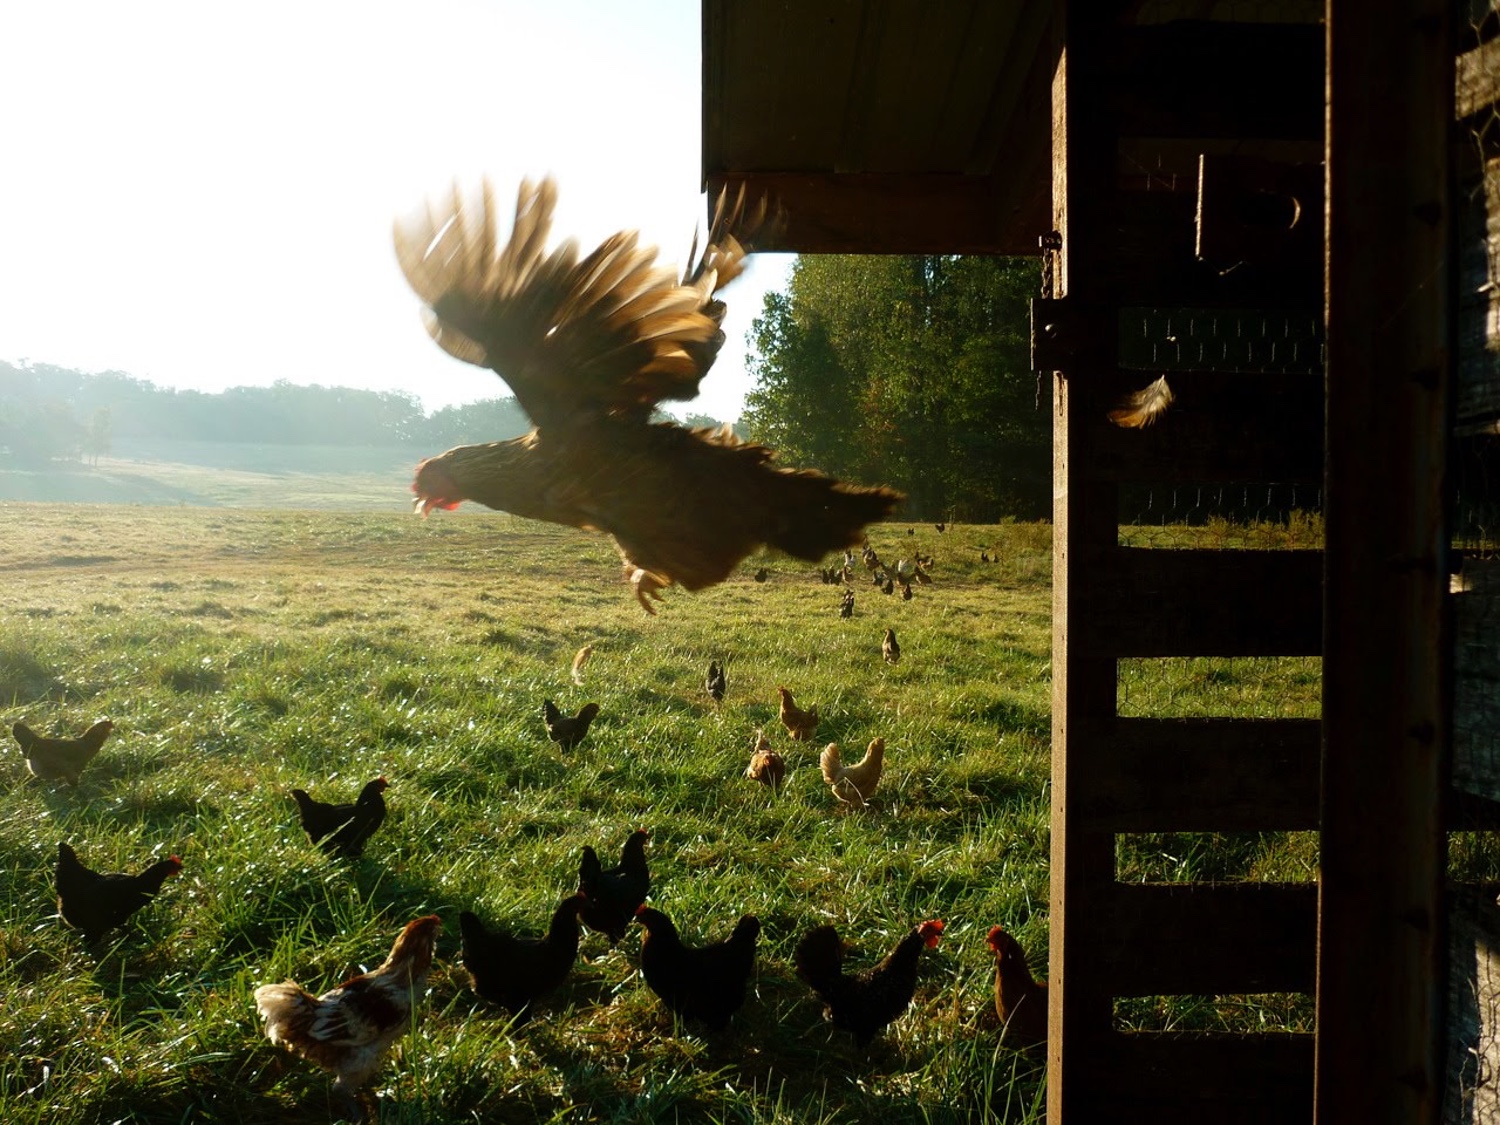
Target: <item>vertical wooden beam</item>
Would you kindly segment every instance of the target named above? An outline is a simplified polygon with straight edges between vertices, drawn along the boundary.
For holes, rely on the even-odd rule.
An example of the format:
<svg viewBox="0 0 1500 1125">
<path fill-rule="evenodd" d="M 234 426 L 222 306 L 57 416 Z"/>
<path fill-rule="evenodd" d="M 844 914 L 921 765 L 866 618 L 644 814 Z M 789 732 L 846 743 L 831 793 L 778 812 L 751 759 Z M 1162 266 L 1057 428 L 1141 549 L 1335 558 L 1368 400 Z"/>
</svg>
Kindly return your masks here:
<svg viewBox="0 0 1500 1125">
<path fill-rule="evenodd" d="M 1323 1125 L 1436 1122 L 1441 1096 L 1438 1056 L 1442 761 L 1448 726 L 1442 691 L 1445 550 L 1443 492 L 1450 336 L 1448 149 L 1454 85 L 1447 0 L 1329 0 L 1327 146 L 1327 435 L 1323 798 L 1315 1110 Z"/>
<path fill-rule="evenodd" d="M 1107 405 L 1100 394 L 1115 366 L 1116 334 L 1108 317 L 1098 331 L 1076 332 L 1072 371 L 1055 379 L 1054 454 L 1053 684 L 1048 1079 L 1048 1121 L 1096 1121 L 1103 1092 L 1096 1080 L 1099 1046 L 1111 1029 L 1112 1005 L 1104 962 L 1093 952 L 1098 930 L 1089 913 L 1100 889 L 1114 880 L 1114 837 L 1092 826 L 1082 803 L 1094 755 L 1116 712 L 1116 661 L 1111 657 L 1077 658 L 1075 648 L 1099 654 L 1088 615 L 1069 613 L 1099 576 L 1118 539 L 1116 486 L 1088 472 L 1094 453 L 1085 419 L 1102 417 Z M 1055 229 L 1063 235 L 1056 294 L 1079 306 L 1092 302 L 1108 310 L 1112 294 L 1105 292 L 1110 241 L 1107 223 L 1114 195 L 1114 138 L 1103 111 L 1103 4 L 1075 3 L 1059 6 L 1057 34 L 1066 32 L 1053 83 L 1053 201 Z"/>
</svg>

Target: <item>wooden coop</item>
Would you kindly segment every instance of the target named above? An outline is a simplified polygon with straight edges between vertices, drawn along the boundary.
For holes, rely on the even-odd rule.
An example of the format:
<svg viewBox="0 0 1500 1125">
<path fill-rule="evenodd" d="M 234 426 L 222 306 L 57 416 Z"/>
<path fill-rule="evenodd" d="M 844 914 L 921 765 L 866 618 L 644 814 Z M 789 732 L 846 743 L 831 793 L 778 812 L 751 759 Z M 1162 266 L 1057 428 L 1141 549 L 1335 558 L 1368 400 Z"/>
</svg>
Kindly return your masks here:
<svg viewBox="0 0 1500 1125">
<path fill-rule="evenodd" d="M 953 0 L 800 0 L 758 4 L 703 2 L 704 181 L 771 192 L 786 210 L 779 249 L 810 253 L 1040 254 L 1043 282 L 1033 312 L 1033 364 L 1053 378 L 1055 521 L 1049 1122 L 1432 1122 L 1500 1115 L 1495 1019 L 1500 943 L 1493 890 L 1446 893 L 1446 832 L 1459 812 L 1485 828 L 1500 825 L 1500 605 L 1491 576 L 1500 317 L 1499 204 L 1488 155 L 1500 151 L 1500 24 L 1489 4 L 1460 0 Z M 1122 714 L 1121 671 L 1133 662 L 1204 658 L 1321 657 L 1322 715 L 1311 719 Z M 1142 543 L 1129 533 L 1143 491 L 1286 488 L 1322 516 L 1322 543 L 1309 547 Z M 1135 834 L 1318 831 L 1317 882 L 1127 883 L 1117 873 L 1120 843 Z M 1315 1034 L 1122 1031 L 1117 1006 L 1129 998 L 1262 993 L 1315 996 Z M 1450 455 L 1465 449 L 1481 530 L 1456 582 Z M 1109 418 L 1127 396 L 1164 376 L 1176 401 L 1151 427 L 1122 429 Z"/>
</svg>

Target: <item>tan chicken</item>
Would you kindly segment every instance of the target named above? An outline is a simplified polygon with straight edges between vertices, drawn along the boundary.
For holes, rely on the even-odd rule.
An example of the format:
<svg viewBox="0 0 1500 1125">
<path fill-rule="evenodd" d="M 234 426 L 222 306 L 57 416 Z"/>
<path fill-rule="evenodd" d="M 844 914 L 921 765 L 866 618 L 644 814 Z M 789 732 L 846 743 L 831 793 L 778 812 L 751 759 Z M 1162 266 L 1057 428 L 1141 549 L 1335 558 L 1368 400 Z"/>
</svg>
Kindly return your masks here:
<svg viewBox="0 0 1500 1125">
<path fill-rule="evenodd" d="M 354 977 L 322 996 L 314 996 L 292 981 L 261 986 L 253 993 L 258 1012 L 265 1021 L 267 1038 L 335 1074 L 334 1090 L 365 1118 L 366 1110 L 356 1095 L 373 1077 L 391 1046 L 410 1025 L 413 1006 L 422 997 L 441 925 L 438 917 L 432 914 L 409 922 L 396 940 L 386 960 L 373 971 Z"/>
<path fill-rule="evenodd" d="M 587 644 L 578 650 L 573 660 L 571 668 L 571 675 L 574 683 L 581 686 L 583 682 L 583 668 L 590 658 L 593 650 L 591 645 Z"/>
<path fill-rule="evenodd" d="M 895 664 L 899 662 L 902 653 L 893 628 L 887 628 L 882 643 L 882 655 L 885 662 L 891 664 Z"/>
<path fill-rule="evenodd" d="M 1033 979 L 1024 951 L 1015 938 L 997 924 L 989 931 L 987 942 L 995 957 L 996 971 L 994 992 L 996 1011 L 1003 1025 L 1003 1038 L 1009 1045 L 1023 1047 L 1045 1042 L 1048 1031 L 1048 1001 L 1047 984 Z"/>
<path fill-rule="evenodd" d="M 758 730 L 754 733 L 756 739 L 748 767 L 745 772 L 746 778 L 758 781 L 778 792 L 786 773 L 786 766 L 783 756 L 773 749 L 771 744 L 762 731 Z"/>
<path fill-rule="evenodd" d="M 780 720 L 792 739 L 800 741 L 810 739 L 816 730 L 820 720 L 816 706 L 805 709 L 798 707 L 789 690 L 783 686 L 777 688 L 780 697 L 779 714 Z"/>
<path fill-rule="evenodd" d="M 627 579 L 644 610 L 674 582 L 695 591 L 724 581 L 748 555 L 767 545 L 808 561 L 863 540 L 865 526 L 886 517 L 902 496 L 886 488 L 857 488 L 813 471 L 775 468 L 771 450 L 741 441 L 729 428 L 692 430 L 650 420 L 661 402 L 692 400 L 722 345 L 725 305 L 714 295 L 744 271 L 749 239 L 766 224 L 766 206 L 747 211 L 742 197 L 721 196 L 701 259 L 694 249 L 684 274 L 656 265 L 655 249 L 639 245 L 636 232 L 618 232 L 581 259 L 573 241 L 546 251 L 557 190 L 551 179 L 521 183 L 508 241 L 499 235 L 500 209 L 487 182 L 476 200 L 458 190 L 394 227 L 397 260 L 423 303 L 431 337 L 453 357 L 500 373 L 535 427 L 515 440 L 457 447 L 420 463 L 412 488 L 421 514 L 469 500 L 525 517 L 605 532 L 615 538 Z"/>
<path fill-rule="evenodd" d="M 868 745 L 865 755 L 854 766 L 841 765 L 838 743 L 828 743 L 820 757 L 820 765 L 825 782 L 829 785 L 835 797 L 842 802 L 856 806 L 863 806 L 876 793 L 883 768 L 884 740 L 876 736 Z"/>
<path fill-rule="evenodd" d="M 39 780 L 62 780 L 74 787 L 78 785 L 83 768 L 97 755 L 115 726 L 110 720 L 104 719 L 93 724 L 78 738 L 45 737 L 36 735 L 26 724 L 17 721 L 11 729 L 25 758 L 28 771 Z"/>
</svg>

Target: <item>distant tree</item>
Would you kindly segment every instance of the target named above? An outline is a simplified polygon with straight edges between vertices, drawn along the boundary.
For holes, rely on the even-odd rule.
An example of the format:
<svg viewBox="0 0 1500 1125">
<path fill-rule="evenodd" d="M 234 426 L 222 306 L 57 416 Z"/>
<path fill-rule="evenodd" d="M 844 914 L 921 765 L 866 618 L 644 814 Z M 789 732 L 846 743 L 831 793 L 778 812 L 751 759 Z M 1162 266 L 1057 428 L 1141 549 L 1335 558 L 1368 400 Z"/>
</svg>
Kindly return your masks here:
<svg viewBox="0 0 1500 1125">
<path fill-rule="evenodd" d="M 84 436 L 84 450 L 93 465 L 97 466 L 99 456 L 111 453 L 112 416 L 109 407 L 100 407 L 94 411 L 86 428 Z"/>
<path fill-rule="evenodd" d="M 693 413 L 685 416 L 682 420 L 682 425 L 694 429 L 706 428 L 717 429 L 723 424 L 719 420 L 709 415 L 699 413 Z"/>
</svg>

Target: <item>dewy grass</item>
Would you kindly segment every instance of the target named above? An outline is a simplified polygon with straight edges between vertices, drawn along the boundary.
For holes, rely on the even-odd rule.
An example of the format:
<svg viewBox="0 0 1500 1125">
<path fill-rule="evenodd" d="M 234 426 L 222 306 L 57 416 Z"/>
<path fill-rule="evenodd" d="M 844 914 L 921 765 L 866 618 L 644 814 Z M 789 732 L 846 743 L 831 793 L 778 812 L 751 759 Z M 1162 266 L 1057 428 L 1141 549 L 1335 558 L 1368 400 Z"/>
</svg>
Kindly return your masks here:
<svg viewBox="0 0 1500 1125">
<path fill-rule="evenodd" d="M 987 928 L 1001 922 L 1045 965 L 1050 665 L 1050 530 L 1043 525 L 876 527 L 870 539 L 884 558 L 933 554 L 933 582 L 908 601 L 881 593 L 858 566 L 852 618 L 812 564 L 766 556 L 720 587 L 694 594 L 671 590 L 658 618 L 644 617 L 622 584 L 615 550 L 604 538 L 476 511 L 422 521 L 396 514 L 0 504 L 0 721 L 70 734 L 107 715 L 117 727 L 76 791 L 31 782 L 13 745 L 0 763 L 0 1121 L 326 1121 L 328 1076 L 265 1041 L 250 995 L 258 984 L 290 977 L 321 991 L 381 961 L 404 922 L 432 911 L 446 920 L 422 1017 L 378 1075 L 383 1121 L 1026 1122 L 1042 1117 L 1042 1062 L 998 1047 Z M 756 912 L 764 928 L 750 999 L 727 1034 L 676 1025 L 636 974 L 636 935 L 614 948 L 587 934 L 573 974 L 532 1023 L 518 1029 L 472 995 L 458 961 L 457 912 L 539 934 L 558 900 L 573 889 L 584 843 L 611 857 L 635 826 L 650 829 L 651 898 L 694 943 L 726 935 L 740 913 Z M 924 955 L 914 1007 L 865 1052 L 831 1028 L 789 964 L 798 936 L 823 921 L 836 923 L 860 965 L 878 959 L 918 920 L 948 922 L 942 946 Z M 64 838 L 99 868 L 131 871 L 172 852 L 185 862 L 154 903 L 93 951 L 55 917 L 51 865 Z M 289 789 L 348 800 L 375 775 L 387 777 L 389 817 L 356 862 L 329 861 L 298 829 Z M 816 755 L 828 740 L 857 756 L 877 734 L 888 744 L 881 790 L 866 810 L 840 808 L 821 780 Z M 541 729 L 543 697 L 571 710 L 592 699 L 603 709 L 583 744 L 563 754 Z M 766 731 L 790 767 L 779 795 L 742 777 L 756 730 Z M 778 684 L 823 715 L 813 742 L 791 743 L 777 722 Z M 729 694 L 717 707 L 702 688 L 709 660 L 726 665 Z M 881 660 L 885 628 L 898 631 L 901 663 Z M 1212 676 L 1173 686 L 1177 694 L 1223 690 Z M 571 660 L 584 643 L 594 652 L 575 685 Z"/>
</svg>

